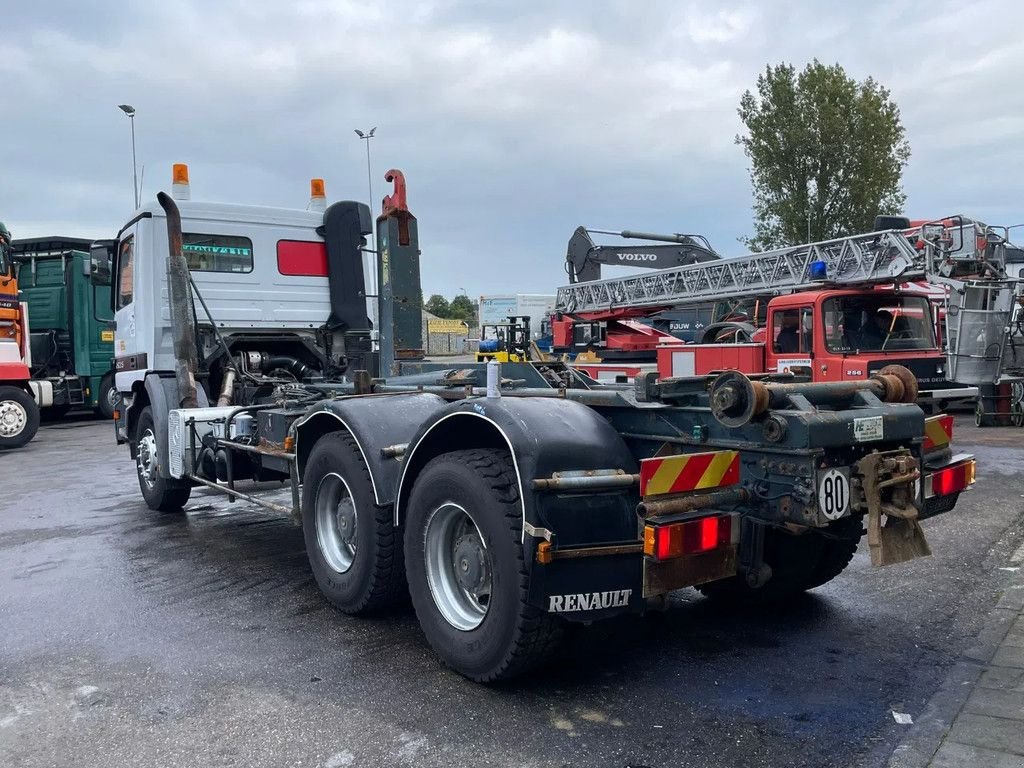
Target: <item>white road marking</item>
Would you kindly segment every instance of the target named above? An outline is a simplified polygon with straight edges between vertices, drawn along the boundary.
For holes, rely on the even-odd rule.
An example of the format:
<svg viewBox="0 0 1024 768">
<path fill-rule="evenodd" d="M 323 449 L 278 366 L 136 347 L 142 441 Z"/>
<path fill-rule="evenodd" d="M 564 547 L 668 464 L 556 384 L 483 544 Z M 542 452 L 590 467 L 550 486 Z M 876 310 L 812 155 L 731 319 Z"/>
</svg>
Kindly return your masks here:
<svg viewBox="0 0 1024 768">
<path fill-rule="evenodd" d="M 355 756 L 347 750 L 344 750 L 331 756 L 325 763 L 325 768 L 346 768 L 354 764 L 355 760 Z"/>
<path fill-rule="evenodd" d="M 1010 558 L 1010 562 L 1015 564 L 1024 562 L 1024 544 L 1022 544 L 1014 553 Z"/>
</svg>

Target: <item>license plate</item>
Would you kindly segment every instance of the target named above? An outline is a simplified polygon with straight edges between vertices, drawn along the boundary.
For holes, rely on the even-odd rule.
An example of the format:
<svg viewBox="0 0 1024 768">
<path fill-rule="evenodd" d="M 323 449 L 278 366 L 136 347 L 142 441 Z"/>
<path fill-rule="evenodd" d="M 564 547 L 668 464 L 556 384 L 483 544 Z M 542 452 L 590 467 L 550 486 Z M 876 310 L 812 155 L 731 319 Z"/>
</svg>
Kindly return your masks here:
<svg viewBox="0 0 1024 768">
<path fill-rule="evenodd" d="M 854 440 L 858 442 L 864 442 L 880 440 L 884 437 L 883 416 L 871 416 L 873 417 L 854 418 L 853 432 Z"/>
</svg>

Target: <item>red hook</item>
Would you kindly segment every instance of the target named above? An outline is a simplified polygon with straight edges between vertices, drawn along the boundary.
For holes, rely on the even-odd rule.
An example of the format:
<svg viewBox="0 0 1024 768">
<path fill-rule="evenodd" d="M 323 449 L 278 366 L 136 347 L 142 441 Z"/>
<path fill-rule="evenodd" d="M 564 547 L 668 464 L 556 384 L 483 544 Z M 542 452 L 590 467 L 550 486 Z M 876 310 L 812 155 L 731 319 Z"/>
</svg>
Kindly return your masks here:
<svg viewBox="0 0 1024 768">
<path fill-rule="evenodd" d="M 385 196 L 382 201 L 382 217 L 385 217 L 394 212 L 408 212 L 406 188 L 406 182 L 403 172 L 397 169 L 391 169 L 386 172 L 384 179 L 388 182 L 393 182 L 394 186 L 393 194 Z"/>
</svg>

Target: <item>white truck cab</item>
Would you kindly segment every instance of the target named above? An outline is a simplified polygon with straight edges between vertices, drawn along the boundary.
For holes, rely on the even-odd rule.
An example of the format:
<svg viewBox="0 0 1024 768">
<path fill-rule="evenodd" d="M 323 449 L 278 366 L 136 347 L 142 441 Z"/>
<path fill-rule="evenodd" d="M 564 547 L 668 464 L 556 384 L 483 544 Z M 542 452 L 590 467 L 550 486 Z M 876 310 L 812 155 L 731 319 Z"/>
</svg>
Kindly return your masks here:
<svg viewBox="0 0 1024 768">
<path fill-rule="evenodd" d="M 323 224 L 323 213 L 218 203 L 181 201 L 184 253 L 197 288 L 222 334 L 226 335 L 242 331 L 288 331 L 312 337 L 330 315 L 326 246 L 316 229 Z M 114 300 L 117 329 L 115 337 L 116 381 L 119 391 L 126 392 L 149 371 L 174 370 L 166 270 L 167 237 L 166 217 L 156 201 L 143 206 L 119 234 L 115 266 Z M 197 307 L 199 325 L 210 322 L 201 308 Z"/>
<path fill-rule="evenodd" d="M 373 369 L 371 331 L 364 277 L 363 251 L 371 226 L 368 206 L 344 201 L 326 207 L 322 180 L 313 180 L 311 200 L 305 210 L 191 200 L 187 166 L 175 165 L 172 191 L 181 218 L 182 252 L 189 270 L 199 363 L 199 399 L 202 404 L 221 398 L 226 402 L 251 403 L 282 384 L 338 379 L 353 361 Z M 114 357 L 115 385 L 123 403 L 115 419 L 118 441 L 130 443 L 134 453 L 138 420 L 145 405 L 152 405 L 158 443 L 167 435 L 161 414 L 179 406 L 174 383 L 175 362 L 168 282 L 168 216 L 156 200 L 142 206 L 112 240 L 93 246 L 94 275 L 110 275 L 116 324 Z"/>
</svg>

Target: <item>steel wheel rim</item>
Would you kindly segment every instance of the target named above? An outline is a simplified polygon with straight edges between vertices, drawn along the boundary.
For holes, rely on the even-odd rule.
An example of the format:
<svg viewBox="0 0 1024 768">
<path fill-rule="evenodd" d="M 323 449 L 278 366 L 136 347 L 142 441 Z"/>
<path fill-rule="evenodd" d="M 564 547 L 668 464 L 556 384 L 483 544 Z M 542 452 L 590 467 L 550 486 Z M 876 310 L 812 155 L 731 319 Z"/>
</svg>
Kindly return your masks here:
<svg viewBox="0 0 1024 768">
<path fill-rule="evenodd" d="M 13 400 L 0 401 L 0 437 L 7 438 L 14 438 L 23 432 L 28 422 L 28 414 L 26 409 L 19 403 Z"/>
<path fill-rule="evenodd" d="M 356 537 L 358 522 L 357 509 L 348 484 L 339 474 L 331 472 L 324 476 L 318 485 L 314 504 L 316 533 L 318 546 L 328 566 L 339 574 L 347 572 L 353 564 L 356 552 Z"/>
<path fill-rule="evenodd" d="M 111 410 L 115 410 L 119 400 L 119 393 L 115 387 L 111 386 L 107 391 L 106 396 L 107 403 Z"/>
<path fill-rule="evenodd" d="M 137 459 L 137 467 L 139 476 L 151 490 L 155 485 L 158 468 L 158 458 L 156 438 L 152 429 L 147 428 L 139 439 Z"/>
<path fill-rule="evenodd" d="M 427 522 L 424 537 L 424 558 L 428 585 L 436 606 L 447 622 L 458 630 L 471 631 L 482 623 L 489 610 L 492 585 L 492 566 L 490 553 L 474 520 L 464 508 L 453 502 L 446 502 L 433 511 Z"/>
</svg>

